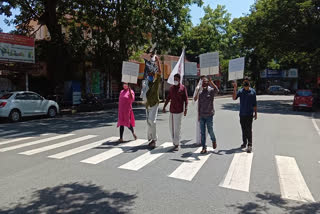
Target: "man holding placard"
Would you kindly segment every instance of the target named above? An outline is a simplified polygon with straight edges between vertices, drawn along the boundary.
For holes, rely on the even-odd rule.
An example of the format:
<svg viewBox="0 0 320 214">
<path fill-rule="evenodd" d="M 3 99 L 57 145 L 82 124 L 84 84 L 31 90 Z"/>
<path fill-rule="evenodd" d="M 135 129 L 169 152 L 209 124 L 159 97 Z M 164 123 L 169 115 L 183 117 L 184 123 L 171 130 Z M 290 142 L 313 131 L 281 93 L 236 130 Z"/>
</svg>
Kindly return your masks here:
<svg viewBox="0 0 320 214">
<path fill-rule="evenodd" d="M 250 153 L 252 152 L 252 126 L 253 118 L 257 119 L 257 108 L 256 93 L 254 89 L 250 87 L 250 83 L 248 78 L 245 78 L 244 82 L 243 83 L 243 88 L 241 89 L 237 92 L 237 84 L 235 81 L 233 84 L 234 88 L 233 95 L 233 100 L 240 98 L 240 122 L 242 130 L 243 142 L 243 143 L 240 148 L 246 148 L 247 146 L 247 152 Z"/>
<path fill-rule="evenodd" d="M 206 132 L 206 128 L 211 138 L 213 149 L 216 149 L 217 145 L 216 138 L 213 129 L 213 117 L 215 113 L 214 106 L 214 98 L 215 94 L 219 91 L 218 87 L 209 79 L 205 76 L 202 80 L 202 86 L 200 90 L 199 90 L 194 98 L 195 101 L 200 100 L 198 101 L 199 117 L 200 121 L 201 139 L 201 143 L 203 148 L 201 152 L 201 154 L 203 154 L 207 153 L 206 138 L 207 133 Z M 209 87 L 209 80 L 212 85 L 214 87 Z"/>
<path fill-rule="evenodd" d="M 148 90 L 146 93 L 146 107 L 147 129 L 147 136 L 149 143 L 150 148 L 155 148 L 157 139 L 156 123 L 159 105 L 160 100 L 159 99 L 159 88 L 161 81 L 161 75 L 160 77 L 161 69 L 160 62 L 158 57 L 152 54 L 151 58 L 155 58 L 157 65 L 158 68 L 158 72 L 156 72 L 150 71 L 147 75 L 148 86 Z"/>
</svg>

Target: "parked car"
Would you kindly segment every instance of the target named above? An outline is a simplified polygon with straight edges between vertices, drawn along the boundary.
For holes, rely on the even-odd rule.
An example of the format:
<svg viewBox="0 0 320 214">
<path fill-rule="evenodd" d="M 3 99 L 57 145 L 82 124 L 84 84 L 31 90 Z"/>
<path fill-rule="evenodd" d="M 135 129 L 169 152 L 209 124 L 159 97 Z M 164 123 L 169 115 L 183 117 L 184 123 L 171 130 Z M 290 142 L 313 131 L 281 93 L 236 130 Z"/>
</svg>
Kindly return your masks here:
<svg viewBox="0 0 320 214">
<path fill-rule="evenodd" d="M 302 108 L 307 109 L 314 110 L 315 104 L 315 102 L 312 91 L 310 90 L 297 90 L 295 95 L 294 97 L 293 106 L 293 110 L 297 110 Z"/>
<path fill-rule="evenodd" d="M 9 118 L 12 122 L 16 122 L 20 121 L 22 117 L 34 116 L 47 115 L 52 118 L 56 116 L 59 112 L 59 107 L 57 103 L 53 101 L 44 99 L 43 97 L 33 92 L 21 91 L 19 92 L 11 92 L 3 94 L 0 98 L 0 117 Z"/>
<path fill-rule="evenodd" d="M 267 94 L 274 95 L 286 95 L 290 94 L 290 90 L 288 89 L 286 89 L 278 85 L 273 85 L 275 86 L 270 86 L 267 91 L 269 93 Z"/>
</svg>

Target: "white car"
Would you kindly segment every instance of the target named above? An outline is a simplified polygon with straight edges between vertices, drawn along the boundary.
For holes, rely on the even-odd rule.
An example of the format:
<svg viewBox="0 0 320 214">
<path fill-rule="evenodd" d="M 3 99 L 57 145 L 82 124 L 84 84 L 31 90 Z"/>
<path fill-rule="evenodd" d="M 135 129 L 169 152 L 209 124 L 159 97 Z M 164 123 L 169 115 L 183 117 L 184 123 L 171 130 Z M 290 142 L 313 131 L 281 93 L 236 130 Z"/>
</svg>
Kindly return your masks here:
<svg viewBox="0 0 320 214">
<path fill-rule="evenodd" d="M 57 103 L 53 101 L 44 99 L 43 97 L 33 92 L 25 91 L 18 92 L 13 92 L 5 93 L 0 96 L 0 117 L 9 118 L 12 122 L 16 122 L 20 121 L 22 117 L 34 116 L 47 115 L 52 118 L 56 116 L 59 112 L 59 107 Z"/>
</svg>

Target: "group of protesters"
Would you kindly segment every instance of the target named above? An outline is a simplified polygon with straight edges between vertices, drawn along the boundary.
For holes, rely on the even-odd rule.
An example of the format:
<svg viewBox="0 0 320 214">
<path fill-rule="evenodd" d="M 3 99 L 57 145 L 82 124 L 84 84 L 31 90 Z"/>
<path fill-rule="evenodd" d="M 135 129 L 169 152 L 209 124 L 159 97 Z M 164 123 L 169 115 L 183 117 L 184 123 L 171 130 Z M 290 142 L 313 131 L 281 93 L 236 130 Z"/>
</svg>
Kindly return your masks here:
<svg viewBox="0 0 320 214">
<path fill-rule="evenodd" d="M 213 128 L 213 118 L 215 113 L 214 104 L 214 98 L 219 91 L 218 87 L 214 83 L 210 77 L 202 76 L 200 79 L 193 96 L 193 100 L 197 105 L 196 133 L 196 144 L 202 147 L 201 154 L 207 153 L 206 138 L 209 133 L 213 149 L 217 149 L 217 140 Z M 159 88 L 161 81 L 161 69 L 159 57 L 151 54 L 151 58 L 157 67 L 158 72 L 149 71 L 146 75 L 146 80 L 143 88 L 141 97 L 146 101 L 146 114 L 148 146 L 152 149 L 156 147 L 158 138 L 157 135 L 157 119 L 159 107 Z M 181 75 L 178 73 L 174 75 L 174 85 L 171 86 L 162 111 L 166 114 L 166 108 L 170 101 L 169 128 L 174 148 L 174 151 L 178 151 L 180 146 L 181 136 L 181 126 L 183 116 L 187 116 L 188 108 L 188 96 L 186 87 L 182 84 Z M 232 98 L 234 100 L 240 98 L 240 122 L 242 130 L 242 141 L 241 148 L 246 148 L 248 153 L 252 152 L 252 127 L 253 119 L 257 119 L 257 108 L 256 93 L 254 89 L 250 87 L 250 81 L 246 77 L 243 82 L 243 87 L 239 90 L 236 82 L 232 83 L 234 88 Z M 120 93 L 119 99 L 118 122 L 118 127 L 120 127 L 120 142 L 123 142 L 123 137 L 124 127 L 128 127 L 135 139 L 138 139 L 134 131 L 135 121 L 132 106 L 135 96 L 134 92 L 127 83 L 123 83 L 123 89 Z"/>
</svg>

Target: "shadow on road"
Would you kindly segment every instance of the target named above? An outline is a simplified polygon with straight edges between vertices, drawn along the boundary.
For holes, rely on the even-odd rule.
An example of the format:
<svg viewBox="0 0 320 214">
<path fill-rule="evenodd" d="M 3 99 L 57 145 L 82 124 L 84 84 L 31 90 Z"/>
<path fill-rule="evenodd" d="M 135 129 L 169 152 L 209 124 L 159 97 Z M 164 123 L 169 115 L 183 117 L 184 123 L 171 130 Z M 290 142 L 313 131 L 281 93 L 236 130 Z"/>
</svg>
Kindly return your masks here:
<svg viewBox="0 0 320 214">
<path fill-rule="evenodd" d="M 114 214 L 129 213 L 137 196 L 119 192 L 108 192 L 93 184 L 88 184 L 73 183 L 57 186 L 52 188 L 48 188 L 37 191 L 33 194 L 31 201 L 23 204 L 19 204 L 12 208 L 6 209 L 0 209 L 0 214 L 30 214 L 44 213 L 78 214 L 89 214 L 87 213 L 103 214 L 107 213 Z"/>
<path fill-rule="evenodd" d="M 299 214 L 320 213 L 320 202 L 312 203 L 300 203 L 292 201 L 282 199 L 280 195 L 267 192 L 262 194 L 258 192 L 255 196 L 257 200 L 254 202 L 250 202 L 243 204 L 240 203 L 232 205 L 227 206 L 237 210 L 237 213 L 244 214 L 249 214 L 272 213 L 282 213 Z M 275 208 L 278 211 L 274 211 Z"/>
<path fill-rule="evenodd" d="M 292 100 L 261 100 L 257 102 L 258 109 L 258 113 L 273 114 L 293 115 L 298 115 L 310 117 L 310 112 L 306 111 L 293 111 L 292 106 Z M 240 103 L 227 103 L 222 105 L 222 109 L 224 110 L 235 111 L 239 111 L 240 107 Z"/>
</svg>

